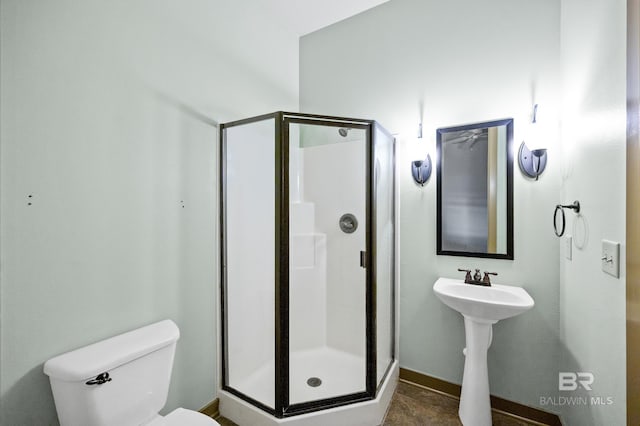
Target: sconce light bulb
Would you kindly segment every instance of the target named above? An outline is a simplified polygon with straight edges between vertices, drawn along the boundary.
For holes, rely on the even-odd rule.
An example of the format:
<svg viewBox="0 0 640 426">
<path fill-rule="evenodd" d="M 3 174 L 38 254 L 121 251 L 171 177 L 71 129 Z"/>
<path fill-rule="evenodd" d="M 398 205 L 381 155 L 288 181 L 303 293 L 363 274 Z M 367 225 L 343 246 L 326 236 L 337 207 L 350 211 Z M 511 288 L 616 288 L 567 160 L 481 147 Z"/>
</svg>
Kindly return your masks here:
<svg viewBox="0 0 640 426">
<path fill-rule="evenodd" d="M 531 122 L 526 130 L 525 138 L 525 142 L 527 146 L 532 153 L 535 151 L 543 151 L 546 149 L 546 145 L 548 134 L 546 134 L 544 127 L 544 123 L 540 123 L 537 117 L 537 104 L 534 108 L 533 118 Z"/>
<path fill-rule="evenodd" d="M 535 149 L 531 150 L 531 153 L 536 157 L 541 157 L 546 154 L 546 151 L 548 151 L 544 148 L 538 148 L 540 149 Z"/>
</svg>

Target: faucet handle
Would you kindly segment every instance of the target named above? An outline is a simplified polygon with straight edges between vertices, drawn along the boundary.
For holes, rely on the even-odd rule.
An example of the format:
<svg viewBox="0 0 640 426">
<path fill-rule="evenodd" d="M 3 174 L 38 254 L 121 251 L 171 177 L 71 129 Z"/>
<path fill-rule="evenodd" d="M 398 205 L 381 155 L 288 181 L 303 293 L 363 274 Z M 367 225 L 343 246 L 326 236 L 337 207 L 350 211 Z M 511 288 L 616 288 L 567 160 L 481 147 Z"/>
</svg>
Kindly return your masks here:
<svg viewBox="0 0 640 426">
<path fill-rule="evenodd" d="M 462 272 L 466 272 L 465 281 L 463 282 L 467 283 L 470 283 L 472 280 L 471 274 L 471 270 L 470 269 L 466 269 L 458 268 L 458 271 Z"/>
<path fill-rule="evenodd" d="M 489 275 L 492 275 L 497 276 L 498 274 L 499 273 L 491 272 L 486 272 L 485 270 L 484 275 L 483 280 L 482 280 L 484 283 L 491 284 Z"/>
</svg>

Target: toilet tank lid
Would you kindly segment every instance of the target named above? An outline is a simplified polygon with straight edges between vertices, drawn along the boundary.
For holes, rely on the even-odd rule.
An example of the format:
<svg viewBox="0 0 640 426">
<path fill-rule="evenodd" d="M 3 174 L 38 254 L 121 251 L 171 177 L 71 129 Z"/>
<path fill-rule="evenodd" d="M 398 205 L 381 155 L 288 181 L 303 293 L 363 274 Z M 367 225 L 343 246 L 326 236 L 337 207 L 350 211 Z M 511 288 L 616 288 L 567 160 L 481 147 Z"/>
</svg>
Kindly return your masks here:
<svg viewBox="0 0 640 426">
<path fill-rule="evenodd" d="M 176 324 L 170 320 L 164 320 L 98 342 L 55 357 L 47 361 L 44 365 L 44 373 L 51 377 L 64 381 L 83 381 L 108 371 L 176 342 L 179 337 L 179 330 Z"/>
</svg>

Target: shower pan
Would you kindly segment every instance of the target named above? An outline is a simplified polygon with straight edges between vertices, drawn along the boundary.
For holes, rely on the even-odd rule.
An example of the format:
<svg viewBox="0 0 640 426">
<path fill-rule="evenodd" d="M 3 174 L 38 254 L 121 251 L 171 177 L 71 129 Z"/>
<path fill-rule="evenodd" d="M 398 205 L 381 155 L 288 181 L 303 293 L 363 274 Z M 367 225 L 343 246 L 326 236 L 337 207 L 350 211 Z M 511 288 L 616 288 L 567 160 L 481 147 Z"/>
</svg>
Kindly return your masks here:
<svg viewBox="0 0 640 426">
<path fill-rule="evenodd" d="M 373 425 L 381 421 L 397 380 L 395 268 L 395 139 L 375 121 L 282 112 L 278 112 L 224 124 L 220 126 L 221 260 L 221 372 L 220 412 L 240 424 L 264 425 L 291 424 L 311 424 L 324 414 L 323 424 L 361 424 L 365 418 Z"/>
</svg>

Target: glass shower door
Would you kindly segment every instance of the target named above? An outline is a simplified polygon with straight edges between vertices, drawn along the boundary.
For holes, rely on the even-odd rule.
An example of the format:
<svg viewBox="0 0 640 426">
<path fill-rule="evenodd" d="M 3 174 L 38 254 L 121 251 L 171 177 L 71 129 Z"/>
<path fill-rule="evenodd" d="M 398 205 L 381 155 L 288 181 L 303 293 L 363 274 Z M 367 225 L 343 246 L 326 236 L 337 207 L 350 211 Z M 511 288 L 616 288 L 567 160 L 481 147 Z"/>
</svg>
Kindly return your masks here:
<svg viewBox="0 0 640 426">
<path fill-rule="evenodd" d="M 395 337 L 393 331 L 395 327 L 395 296 L 394 292 L 395 268 L 395 148 L 393 136 L 376 123 L 373 132 L 374 159 L 373 172 L 373 195 L 375 231 L 375 263 L 376 313 L 376 383 L 381 384 L 395 357 Z"/>
<path fill-rule="evenodd" d="M 293 405 L 342 397 L 367 392 L 367 271 L 365 267 L 368 238 L 370 238 L 367 205 L 369 162 L 368 125 L 353 123 L 320 122 L 299 118 L 289 118 L 285 123 L 289 138 L 289 349 L 289 404 Z"/>
<path fill-rule="evenodd" d="M 276 243 L 276 205 L 274 195 L 276 191 L 276 118 L 272 116 L 266 118 L 260 117 L 243 122 L 227 124 L 222 130 L 222 182 L 225 187 L 221 201 L 224 237 L 223 258 L 223 351 L 223 380 L 226 388 L 273 411 L 276 407 L 275 396 L 275 305 Z M 256 179 L 256 171 L 260 171 L 260 178 Z"/>
</svg>

